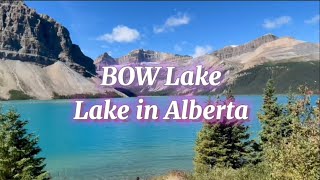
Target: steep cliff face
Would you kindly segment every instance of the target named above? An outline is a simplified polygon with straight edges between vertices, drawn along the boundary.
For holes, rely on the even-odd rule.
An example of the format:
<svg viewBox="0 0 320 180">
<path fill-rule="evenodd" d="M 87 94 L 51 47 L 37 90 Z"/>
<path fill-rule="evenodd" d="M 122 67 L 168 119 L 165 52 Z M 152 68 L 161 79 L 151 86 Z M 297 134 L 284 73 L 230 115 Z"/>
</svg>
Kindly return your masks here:
<svg viewBox="0 0 320 180">
<path fill-rule="evenodd" d="M 78 46 L 72 43 L 68 30 L 63 26 L 48 16 L 39 14 L 34 10 L 29 8 L 22 1 L 7 1 L 5 2 L 1 2 L 0 7 L 0 59 L 5 59 L 25 61 L 35 63 L 39 65 L 46 66 L 53 64 L 57 61 L 61 61 L 84 76 L 89 77 L 95 74 L 95 67 L 92 60 L 83 54 Z"/>
<path fill-rule="evenodd" d="M 37 14 L 35 10 L 28 8 L 22 1 L 1 1 L 0 6 L 0 99 L 17 99 L 21 98 L 47 99 L 58 98 L 83 97 L 118 97 L 124 95 L 112 88 L 103 88 L 98 85 L 99 79 L 95 75 L 95 66 L 92 60 L 83 54 L 78 46 L 72 43 L 67 29 L 48 16 Z"/>
<path fill-rule="evenodd" d="M 239 46 L 229 46 L 216 51 L 211 54 L 215 56 L 216 56 L 220 59 L 226 59 L 231 58 L 235 56 L 238 56 L 245 53 L 254 51 L 256 49 L 260 46 L 264 44 L 275 40 L 279 38 L 271 34 L 266 34 L 268 35 L 265 35 L 247 43 Z"/>
</svg>

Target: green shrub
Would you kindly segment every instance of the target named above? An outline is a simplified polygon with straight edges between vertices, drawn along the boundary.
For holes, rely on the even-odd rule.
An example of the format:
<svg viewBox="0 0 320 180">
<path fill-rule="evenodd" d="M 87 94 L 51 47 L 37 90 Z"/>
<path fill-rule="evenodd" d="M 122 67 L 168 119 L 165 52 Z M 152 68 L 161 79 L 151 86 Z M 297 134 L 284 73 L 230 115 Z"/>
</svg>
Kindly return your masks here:
<svg viewBox="0 0 320 180">
<path fill-rule="evenodd" d="M 34 98 L 26 94 L 22 91 L 16 90 L 10 90 L 9 92 L 10 96 L 9 100 L 25 100 L 34 99 Z"/>
<path fill-rule="evenodd" d="M 278 143 L 268 143 L 264 150 L 265 159 L 266 163 L 271 170 L 272 179 L 295 180 L 315 180 L 320 179 L 320 130 L 319 123 L 320 125 L 319 112 L 319 100 L 318 103 L 318 107 L 312 107 L 310 101 L 310 95 L 305 94 L 303 98 L 297 100 L 289 106 L 290 108 L 290 113 L 289 117 L 292 121 L 292 126 L 291 124 L 292 131 L 290 136 L 282 138 Z M 302 92 L 306 93 L 307 91 Z"/>
<path fill-rule="evenodd" d="M 259 165 L 253 165 L 247 166 L 237 169 L 222 167 L 217 167 L 207 172 L 199 173 L 195 174 L 188 179 L 189 180 L 267 180 L 271 179 L 270 173 L 267 168 L 269 168 L 262 163 L 257 164 Z"/>
</svg>

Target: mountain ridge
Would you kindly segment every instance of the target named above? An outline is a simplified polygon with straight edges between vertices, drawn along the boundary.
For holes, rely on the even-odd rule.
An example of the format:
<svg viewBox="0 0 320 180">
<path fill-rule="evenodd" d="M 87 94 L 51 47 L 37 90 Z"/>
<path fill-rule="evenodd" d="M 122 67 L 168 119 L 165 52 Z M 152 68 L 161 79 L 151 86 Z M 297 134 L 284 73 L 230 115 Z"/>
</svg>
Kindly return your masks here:
<svg viewBox="0 0 320 180">
<path fill-rule="evenodd" d="M 267 34 L 262 36 L 261 36 L 247 43 L 241 45 L 235 46 L 233 46 L 231 45 L 215 51 L 212 53 L 211 54 L 218 57 L 220 59 L 226 59 L 243 54 L 249 52 L 253 51 L 262 45 L 269 42 L 279 39 L 278 37 L 272 34 Z"/>
<path fill-rule="evenodd" d="M 270 33 L 259 37 L 246 43 L 239 45 L 228 45 L 220 49 L 214 51 L 206 55 L 211 55 L 216 57 L 222 60 L 231 60 L 247 53 L 251 53 L 263 46 L 272 42 L 281 41 L 285 39 L 291 39 L 294 41 L 304 44 L 308 44 L 311 46 L 319 46 L 319 44 L 304 42 L 305 41 L 296 40 L 291 37 L 278 37 Z M 153 50 L 136 49 L 129 52 L 129 53 L 118 58 L 113 58 L 108 53 L 108 58 L 112 58 L 116 61 L 112 63 L 106 63 L 106 65 L 114 65 L 114 63 L 118 64 L 126 64 L 148 62 L 161 62 L 167 60 L 175 60 L 175 57 L 177 60 L 181 59 L 188 60 L 195 59 L 190 56 L 186 55 L 182 55 L 159 51 Z M 107 53 L 104 53 L 98 57 L 95 61 L 96 65 L 104 61 L 100 58 Z M 151 60 L 145 57 L 151 54 L 152 57 Z M 159 56 L 152 56 L 154 54 Z M 313 48 L 315 47 L 310 47 Z"/>
<path fill-rule="evenodd" d="M 173 89 L 170 87 L 165 87 L 163 83 L 166 77 L 160 75 L 156 86 L 148 87 L 140 87 L 134 84 L 127 89 L 138 95 L 194 95 L 213 94 L 221 92 L 222 88 L 233 87 L 244 90 L 243 92 L 236 90 L 234 91 L 241 94 L 246 92 L 253 93 L 260 93 L 264 86 L 267 80 L 265 78 L 261 78 L 254 84 L 258 84 L 256 90 L 252 90 L 241 87 L 247 85 L 248 81 L 242 79 L 259 77 L 259 73 L 256 69 L 270 73 L 263 67 L 277 69 L 279 63 L 283 67 L 287 67 L 288 70 L 280 74 L 281 77 L 285 77 L 294 76 L 294 87 L 297 84 L 303 84 L 308 81 L 315 92 L 320 92 L 316 85 L 319 81 L 319 71 L 315 71 L 309 62 L 320 62 L 319 53 L 319 44 L 310 43 L 302 41 L 289 37 L 278 37 L 271 34 L 267 34 L 242 45 L 236 46 L 228 46 L 205 55 L 195 58 L 188 56 L 179 56 L 171 58 L 149 61 L 141 60 L 117 62 L 117 66 L 123 66 L 135 64 L 151 65 L 155 63 L 161 66 L 176 66 L 178 75 L 183 71 L 189 70 L 198 65 L 203 65 L 205 70 L 216 69 L 220 69 L 223 73 L 225 78 L 222 82 L 220 89 L 202 89 L 183 87 L 177 87 Z M 305 79 L 303 69 L 295 67 L 300 65 L 306 68 L 311 68 L 313 73 L 307 75 L 309 80 Z M 278 79 L 277 83 L 287 86 L 284 78 L 273 77 Z M 279 93 L 285 93 L 284 90 L 290 88 L 279 86 Z M 130 53 L 126 56 L 140 52 L 137 50 Z M 295 69 L 299 72 L 292 73 Z M 242 73 L 243 72 L 250 72 L 250 74 Z M 150 50 L 148 51 L 157 52 Z"/>
<path fill-rule="evenodd" d="M 319 52 L 319 44 L 310 43 L 286 37 L 279 37 L 269 34 L 257 38 L 242 45 L 234 46 L 228 46 L 196 58 L 189 56 L 142 49 L 133 50 L 126 55 L 118 58 L 113 58 L 107 53 L 102 54 L 95 61 L 83 54 L 79 46 L 72 43 L 69 32 L 66 28 L 47 15 L 42 15 L 27 6 L 21 1 L 0 2 L 0 99 L 9 99 L 16 95 L 22 98 L 49 99 L 57 97 L 73 97 L 77 95 L 89 95 L 93 97 L 100 95 L 112 97 L 125 97 L 129 95 L 145 96 L 152 95 L 206 95 L 219 93 L 224 89 L 230 87 L 236 88 L 236 93 L 260 93 L 265 83 L 267 75 L 274 75 L 273 71 L 277 72 L 275 78 L 280 85 L 280 90 L 284 91 L 288 87 L 287 78 L 295 85 L 309 82 L 315 91 L 319 93 L 319 72 L 317 68 L 320 61 Z M 191 69 L 198 65 L 202 65 L 204 70 L 211 71 L 218 68 L 224 77 L 219 88 L 178 87 L 168 87 L 163 84 L 166 78 L 166 74 L 160 74 L 156 84 L 152 86 L 139 86 L 135 84 L 129 87 L 100 87 L 102 67 L 107 66 L 125 66 L 134 64 L 145 66 L 151 65 L 168 66 L 175 66 L 178 74 Z M 245 88 L 251 83 L 254 88 Z"/>
</svg>

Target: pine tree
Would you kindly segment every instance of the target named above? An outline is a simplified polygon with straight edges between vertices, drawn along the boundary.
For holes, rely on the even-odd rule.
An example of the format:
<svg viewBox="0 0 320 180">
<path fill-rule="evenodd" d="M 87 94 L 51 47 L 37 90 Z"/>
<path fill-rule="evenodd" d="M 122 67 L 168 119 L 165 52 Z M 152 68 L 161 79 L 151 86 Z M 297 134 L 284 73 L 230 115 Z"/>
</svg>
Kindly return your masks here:
<svg viewBox="0 0 320 180">
<path fill-rule="evenodd" d="M 248 141 L 246 145 L 246 154 L 245 158 L 246 164 L 251 164 L 255 165 L 261 162 L 262 161 L 261 154 L 262 149 L 261 145 L 255 140 L 253 139 L 249 141 Z M 227 103 L 231 102 L 235 102 L 235 98 L 233 94 L 232 89 L 229 87 L 225 93 L 224 93 L 226 97 Z M 247 134 L 249 127 L 244 125 L 245 124 L 237 124 L 238 127 L 236 127 L 240 129 L 243 130 L 239 132 L 242 134 L 246 134 L 246 138 L 245 139 L 246 141 L 249 137 L 249 134 Z"/>
<path fill-rule="evenodd" d="M 11 109 L 9 112 L 5 114 L 0 112 L 0 180 L 8 180 L 6 179 L 14 180 L 29 180 L 38 179 L 40 180 L 49 179 L 49 174 L 44 169 L 45 165 L 44 162 L 44 158 L 37 157 L 41 150 L 38 146 L 38 139 L 33 134 L 29 134 L 25 128 L 28 122 L 20 120 L 20 115 Z"/>
<path fill-rule="evenodd" d="M 275 89 L 274 82 L 271 78 L 267 83 L 264 92 L 263 102 L 262 113 L 258 114 L 258 117 L 262 126 L 262 131 L 260 134 L 262 145 L 264 145 L 269 142 L 273 142 L 278 141 L 280 137 L 286 136 L 287 131 L 288 127 L 286 123 L 287 119 L 283 114 L 283 107 L 280 106 L 277 102 L 277 98 L 275 95 Z"/>
<path fill-rule="evenodd" d="M 199 133 L 196 142 L 196 149 L 195 147 L 196 155 L 194 160 L 195 166 L 195 171 L 200 173 L 208 170 L 216 166 L 230 167 L 235 168 L 239 168 L 243 166 L 247 162 L 245 158 L 247 156 L 249 147 L 250 141 L 245 141 L 249 138 L 249 134 L 246 133 L 247 127 L 234 124 L 214 123 L 205 123 L 202 129 Z"/>
<path fill-rule="evenodd" d="M 203 128 L 201 130 L 198 134 L 196 142 L 194 163 L 195 167 L 195 173 L 201 173 L 206 172 L 211 169 L 217 166 L 236 168 L 240 168 L 241 167 L 250 161 L 249 159 L 251 151 L 250 145 L 253 142 L 249 140 L 249 135 L 247 132 L 248 127 L 243 124 L 236 121 L 229 121 L 225 119 L 218 122 L 204 122 Z M 227 98 L 226 102 L 234 101 L 234 98 L 230 90 L 226 96 Z"/>
</svg>

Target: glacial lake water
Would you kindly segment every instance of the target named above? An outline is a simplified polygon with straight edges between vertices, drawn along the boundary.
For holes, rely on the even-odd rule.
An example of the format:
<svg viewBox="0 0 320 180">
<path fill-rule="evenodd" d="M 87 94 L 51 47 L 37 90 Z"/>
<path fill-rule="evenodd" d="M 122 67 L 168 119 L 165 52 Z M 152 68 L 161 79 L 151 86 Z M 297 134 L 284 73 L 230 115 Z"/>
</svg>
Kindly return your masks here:
<svg viewBox="0 0 320 180">
<path fill-rule="evenodd" d="M 201 128 L 202 124 L 193 122 L 139 122 L 135 119 L 134 108 L 132 114 L 127 122 L 81 122 L 73 120 L 75 105 L 74 101 L 69 100 L 35 101 L 16 101 L 0 102 L 5 110 L 11 107 L 15 108 L 19 112 L 23 118 L 29 121 L 28 128 L 30 132 L 33 132 L 40 137 L 41 156 L 46 157 L 46 169 L 53 175 L 54 179 L 75 179 L 79 180 L 96 179 L 109 179 L 113 180 L 132 179 L 136 179 L 136 177 L 149 177 L 155 175 L 163 174 L 171 170 L 185 170 L 190 171 L 194 168 L 192 163 L 194 152 L 194 145 L 197 133 Z M 260 129 L 259 123 L 257 119 L 257 115 L 262 104 L 262 96 L 253 96 L 236 96 L 237 101 L 250 105 L 250 122 L 248 122 L 253 139 L 256 137 Z M 160 110 L 166 111 L 168 106 L 175 97 L 144 97 L 146 104 L 157 104 Z M 115 104 L 129 104 L 133 106 L 137 105 L 138 98 L 117 98 L 111 100 Z M 86 100 L 87 105 L 98 104 L 105 99 L 93 99 L 91 100 Z M 203 102 L 208 101 L 208 97 L 202 96 L 198 96 L 196 101 Z M 279 102 L 282 103 L 286 101 L 286 96 L 279 96 Z M 315 102 L 318 96 L 313 96 L 311 101 Z M 182 96 L 177 99 L 183 99 Z"/>
</svg>

